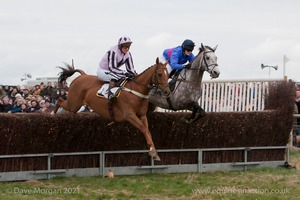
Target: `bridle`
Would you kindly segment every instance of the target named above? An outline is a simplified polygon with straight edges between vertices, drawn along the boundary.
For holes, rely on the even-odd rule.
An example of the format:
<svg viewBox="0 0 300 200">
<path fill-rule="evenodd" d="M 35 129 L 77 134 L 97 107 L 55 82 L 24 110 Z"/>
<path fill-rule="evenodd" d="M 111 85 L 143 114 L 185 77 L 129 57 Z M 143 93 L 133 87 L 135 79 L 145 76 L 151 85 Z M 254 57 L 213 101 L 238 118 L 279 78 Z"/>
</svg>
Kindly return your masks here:
<svg viewBox="0 0 300 200">
<path fill-rule="evenodd" d="M 155 79 L 154 80 L 154 85 L 150 86 L 151 87 L 158 87 L 160 85 L 164 85 L 164 88 L 168 86 L 168 82 L 164 83 L 160 82 L 158 76 L 159 78 L 158 72 L 156 72 L 160 69 L 158 69 L 158 65 L 157 64 L 155 71 L 152 75 L 151 80 Z M 166 66 L 165 66 L 161 68 L 164 72 L 165 74 L 169 74 L 168 73 Z"/>
<path fill-rule="evenodd" d="M 204 71 L 206 71 L 210 73 L 212 71 L 213 71 L 216 66 L 218 66 L 218 64 L 217 63 L 213 63 L 209 65 L 208 64 L 206 58 L 206 56 L 205 56 L 207 53 L 214 52 L 213 50 L 206 51 L 204 48 L 204 51 L 200 52 L 198 55 L 200 56 L 201 53 L 203 53 L 202 59 L 200 61 L 200 65 L 203 66 L 202 64 L 203 62 L 205 67 Z M 186 69 L 187 70 L 201 70 L 202 67 L 198 68 L 194 68 Z M 209 71 L 210 66 L 212 66 L 214 67 L 210 70 Z M 193 63 L 194 62 L 190 63 L 193 64 Z"/>
<path fill-rule="evenodd" d="M 155 70 L 152 74 L 151 77 L 150 81 L 151 79 L 151 82 L 153 82 L 152 85 L 150 84 L 147 85 L 139 82 L 135 80 L 135 78 L 133 79 L 129 79 L 132 81 L 136 83 L 145 87 L 151 88 L 156 87 L 161 84 L 164 84 L 162 83 L 160 82 L 158 77 L 159 77 L 158 73 L 157 71 L 159 70 L 158 65 L 154 64 L 157 66 L 155 66 Z M 161 68 L 165 73 L 168 73 L 167 69 L 165 66 Z M 167 86 L 168 84 L 167 82 L 165 85 Z M 152 81 L 153 79 L 154 81 Z"/>
<path fill-rule="evenodd" d="M 151 89 L 152 88 L 156 87 L 159 89 L 157 90 L 161 90 L 159 86 L 158 88 L 159 85 L 164 85 L 163 87 L 163 91 L 167 86 L 168 88 L 168 83 L 166 82 L 165 84 L 160 82 L 159 79 L 158 71 L 159 69 L 157 64 L 155 67 L 155 71 L 152 73 L 151 78 L 150 84 L 146 84 L 148 85 L 139 82 L 134 79 L 131 79 L 131 81 L 135 82 L 135 83 Z M 132 93 L 139 97 L 147 99 L 148 97 L 148 95 L 145 95 L 133 90 L 126 87 L 122 87 L 122 90 Z M 167 69 L 164 65 L 161 69 L 165 72 L 163 73 L 168 73 Z"/>
<path fill-rule="evenodd" d="M 201 56 L 201 54 L 203 54 L 201 58 L 199 63 L 201 67 L 191 67 L 190 69 L 186 69 L 185 67 L 184 76 L 182 75 L 181 74 L 179 79 L 178 77 L 179 83 L 177 86 L 178 88 L 181 82 L 185 82 L 193 84 L 193 85 L 201 87 L 201 86 L 198 81 L 191 81 L 186 79 L 186 72 L 189 70 L 202 71 L 206 71 L 211 74 L 211 73 L 214 69 L 214 68 L 218 66 L 218 64 L 216 63 L 209 64 L 208 65 L 207 60 L 205 55 L 208 53 L 214 52 L 215 51 L 211 49 L 211 50 L 206 51 L 205 47 L 204 50 L 199 52 L 197 55 L 197 56 Z M 212 65 L 214 67 L 211 70 L 209 69 Z M 193 62 L 196 60 L 194 59 L 191 64 L 193 65 Z M 175 92 L 176 88 L 175 90 L 172 92 Z M 204 66 L 204 70 L 203 67 L 201 66 Z M 202 64 L 204 63 L 204 65 Z M 201 81 L 200 82 L 201 84 Z"/>
</svg>

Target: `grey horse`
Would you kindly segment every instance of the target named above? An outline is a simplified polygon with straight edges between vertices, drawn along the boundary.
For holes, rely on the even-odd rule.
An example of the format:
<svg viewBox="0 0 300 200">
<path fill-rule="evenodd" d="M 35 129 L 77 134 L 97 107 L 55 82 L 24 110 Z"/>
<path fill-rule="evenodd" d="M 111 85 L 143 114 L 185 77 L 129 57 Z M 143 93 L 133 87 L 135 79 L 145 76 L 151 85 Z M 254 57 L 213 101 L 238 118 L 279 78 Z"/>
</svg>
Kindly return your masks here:
<svg viewBox="0 0 300 200">
<path fill-rule="evenodd" d="M 173 111 L 182 110 L 188 110 L 192 111 L 192 115 L 186 118 L 186 122 L 191 123 L 199 119 L 205 115 L 205 111 L 201 108 L 198 102 L 201 95 L 201 84 L 204 72 L 206 71 L 210 74 L 211 78 L 218 78 L 220 73 L 217 62 L 217 57 L 215 53 L 217 46 L 213 48 L 201 44 L 201 47 L 199 49 L 199 53 L 195 57 L 191 64 L 190 69 L 186 69 L 181 70 L 176 81 L 175 87 L 171 94 L 167 98 L 161 95 L 159 91 L 157 92 L 150 92 L 149 99 L 149 111 L 153 111 L 157 106 L 166 109 L 175 110 Z"/>
</svg>

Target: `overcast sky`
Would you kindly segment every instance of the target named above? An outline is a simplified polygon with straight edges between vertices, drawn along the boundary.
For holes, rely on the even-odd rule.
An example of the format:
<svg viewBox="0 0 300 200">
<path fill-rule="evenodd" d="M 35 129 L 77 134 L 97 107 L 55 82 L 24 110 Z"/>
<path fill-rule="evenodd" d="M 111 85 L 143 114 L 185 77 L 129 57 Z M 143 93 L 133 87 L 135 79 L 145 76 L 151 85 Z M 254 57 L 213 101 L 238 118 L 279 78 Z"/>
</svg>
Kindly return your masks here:
<svg viewBox="0 0 300 200">
<path fill-rule="evenodd" d="M 219 79 L 253 79 L 269 77 L 269 68 L 261 69 L 261 63 L 273 66 L 278 65 L 278 70 L 271 69 L 270 78 L 283 78 L 283 55 L 287 56 L 289 60 L 286 64 L 286 76 L 296 81 L 300 81 L 300 0 L 212 0 L 208 1 L 198 0 L 0 0 L 0 84 L 25 84 L 20 80 L 26 72 L 34 77 L 55 76 L 61 71 L 56 66 L 63 66 L 63 62 L 71 63 L 72 58 L 76 67 L 84 70 L 88 73 L 95 75 L 100 60 L 110 47 L 116 44 L 120 36 L 129 36 L 133 41 L 131 49 L 136 69 L 139 73 L 155 63 L 156 57 L 160 55 L 165 48 L 174 47 L 180 45 L 184 39 L 189 38 L 195 42 L 197 47 L 202 43 L 212 47 L 219 45 L 216 53 L 221 74 Z M 208 80 L 210 76 L 206 75 L 204 79 Z M 198 54 L 198 50 L 194 50 L 194 54 Z"/>
</svg>

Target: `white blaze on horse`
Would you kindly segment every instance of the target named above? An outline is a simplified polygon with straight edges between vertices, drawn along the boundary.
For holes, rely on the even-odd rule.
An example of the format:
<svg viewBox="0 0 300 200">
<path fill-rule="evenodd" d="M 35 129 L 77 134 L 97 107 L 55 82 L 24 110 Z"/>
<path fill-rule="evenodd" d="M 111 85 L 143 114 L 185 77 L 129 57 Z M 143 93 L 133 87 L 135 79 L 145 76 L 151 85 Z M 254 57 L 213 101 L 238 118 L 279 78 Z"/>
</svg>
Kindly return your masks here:
<svg viewBox="0 0 300 200">
<path fill-rule="evenodd" d="M 185 120 L 189 123 L 193 122 L 199 119 L 205 115 L 205 111 L 201 108 L 198 102 L 201 96 L 201 86 L 203 75 L 205 71 L 210 74 L 211 78 L 215 78 L 219 77 L 220 73 L 217 62 L 217 57 L 215 53 L 217 46 L 213 48 L 201 44 L 199 52 L 192 62 L 190 69 L 186 69 L 181 70 L 176 82 L 175 87 L 171 94 L 166 98 L 158 93 L 150 93 L 149 100 L 149 110 L 154 110 L 156 106 L 166 109 L 175 110 L 173 111 L 182 110 L 191 110 L 192 114 Z"/>
</svg>

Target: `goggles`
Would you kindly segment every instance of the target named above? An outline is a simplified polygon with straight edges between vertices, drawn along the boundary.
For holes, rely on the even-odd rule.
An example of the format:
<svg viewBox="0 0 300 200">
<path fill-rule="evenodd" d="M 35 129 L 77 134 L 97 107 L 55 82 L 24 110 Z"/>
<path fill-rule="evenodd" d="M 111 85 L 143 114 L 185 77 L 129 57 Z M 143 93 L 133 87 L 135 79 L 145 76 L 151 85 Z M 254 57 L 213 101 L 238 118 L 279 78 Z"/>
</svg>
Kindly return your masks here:
<svg viewBox="0 0 300 200">
<path fill-rule="evenodd" d="M 192 52 L 194 49 L 195 48 L 185 48 L 185 51 Z"/>
<path fill-rule="evenodd" d="M 128 48 L 129 49 L 131 45 L 132 44 L 123 44 L 122 43 L 121 48 Z"/>
</svg>

